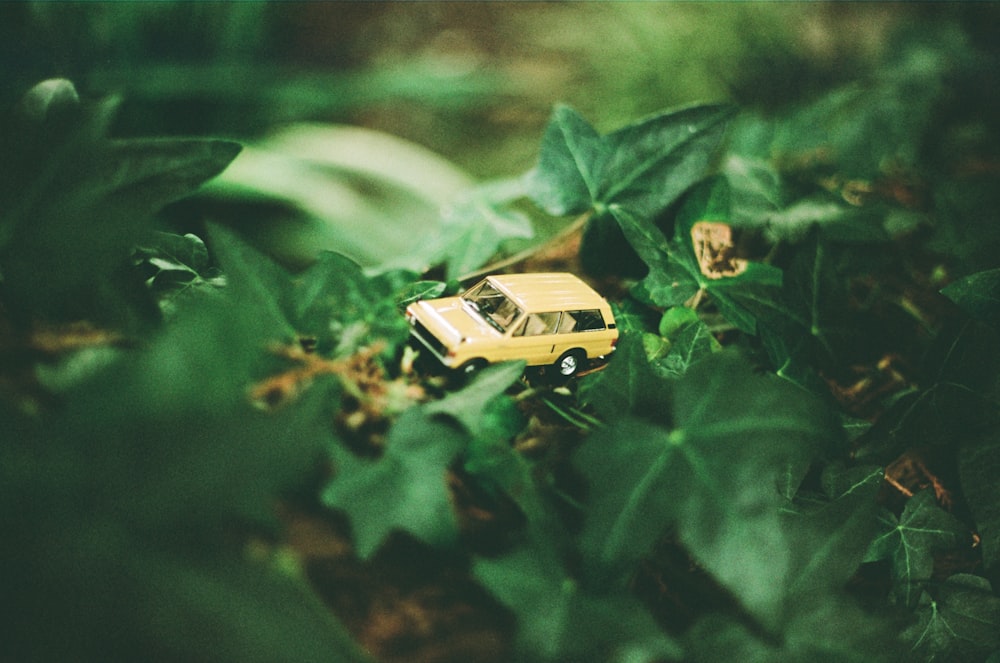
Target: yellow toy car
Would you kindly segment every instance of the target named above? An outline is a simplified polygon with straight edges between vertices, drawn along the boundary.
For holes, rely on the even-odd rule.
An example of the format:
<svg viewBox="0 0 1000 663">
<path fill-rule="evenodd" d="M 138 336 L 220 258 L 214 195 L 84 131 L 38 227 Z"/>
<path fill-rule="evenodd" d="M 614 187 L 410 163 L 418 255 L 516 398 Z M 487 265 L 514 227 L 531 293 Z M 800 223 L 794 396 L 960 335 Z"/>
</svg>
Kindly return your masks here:
<svg viewBox="0 0 1000 663">
<path fill-rule="evenodd" d="M 619 335 L 611 309 L 601 296 L 576 276 L 568 273 L 534 273 L 489 276 L 459 296 L 417 301 L 407 306 L 406 315 L 413 337 L 447 367 L 469 374 L 491 363 L 512 360 L 525 360 L 529 366 L 552 365 L 560 376 L 569 377 L 577 373 L 589 359 L 603 357 L 613 352 Z"/>
</svg>

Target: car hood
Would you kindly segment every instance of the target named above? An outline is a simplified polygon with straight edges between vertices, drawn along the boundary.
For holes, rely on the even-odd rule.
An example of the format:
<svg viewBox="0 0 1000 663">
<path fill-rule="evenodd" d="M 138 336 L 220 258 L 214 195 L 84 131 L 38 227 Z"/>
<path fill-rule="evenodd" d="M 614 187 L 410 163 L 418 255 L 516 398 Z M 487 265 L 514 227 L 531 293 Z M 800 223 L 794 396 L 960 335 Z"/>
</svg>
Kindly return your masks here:
<svg viewBox="0 0 1000 663">
<path fill-rule="evenodd" d="M 459 297 L 448 297 L 439 299 L 418 301 L 414 306 L 417 318 L 429 331 L 450 347 L 465 341 L 469 342 L 486 338 L 495 339 L 503 335 L 485 321 L 481 315 Z"/>
</svg>

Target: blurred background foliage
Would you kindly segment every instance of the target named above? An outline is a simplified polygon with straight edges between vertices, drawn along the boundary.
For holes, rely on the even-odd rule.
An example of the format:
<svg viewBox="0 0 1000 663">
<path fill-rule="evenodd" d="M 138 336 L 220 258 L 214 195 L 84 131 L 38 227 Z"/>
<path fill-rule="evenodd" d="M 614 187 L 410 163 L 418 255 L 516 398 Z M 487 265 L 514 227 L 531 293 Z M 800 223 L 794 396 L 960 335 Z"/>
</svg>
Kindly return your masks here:
<svg viewBox="0 0 1000 663">
<path fill-rule="evenodd" d="M 784 168 L 810 169 L 829 141 L 847 150 L 838 155 L 845 177 L 870 177 L 890 148 L 909 158 L 907 178 L 934 176 L 909 167 L 935 158 L 967 169 L 995 170 L 997 85 L 992 85 L 1000 7 L 987 3 L 457 3 L 258 2 L 54 3 L 0 4 L 0 100 L 9 108 L 34 82 L 55 76 L 69 78 L 86 97 L 120 94 L 123 101 L 114 129 L 115 135 L 215 135 L 264 148 L 244 154 L 213 197 L 228 204 L 210 211 L 224 220 L 238 218 L 243 231 L 290 264 L 308 264 L 316 247 L 342 250 L 369 266 L 385 263 L 419 269 L 449 253 L 449 247 L 423 241 L 410 260 L 390 260 L 408 249 L 414 228 L 439 236 L 448 227 L 439 210 L 471 182 L 516 176 L 534 166 L 540 136 L 555 102 L 576 107 L 602 134 L 662 108 L 695 102 L 734 101 L 752 118 L 734 135 L 737 153 L 785 157 Z M 486 241 L 515 250 L 554 231 L 542 223 L 527 231 L 520 215 L 494 216 Z M 338 144 L 325 125 L 350 125 L 389 134 L 399 142 Z M 272 135 L 293 125 L 300 131 L 297 146 Z M 430 150 L 413 162 L 415 146 Z M 385 219 L 379 232 L 370 232 L 377 218 Z M 301 122 L 318 132 L 303 137 Z M 495 190 L 485 206 L 495 213 Z M 397 152 L 405 167 L 392 168 Z"/>
</svg>

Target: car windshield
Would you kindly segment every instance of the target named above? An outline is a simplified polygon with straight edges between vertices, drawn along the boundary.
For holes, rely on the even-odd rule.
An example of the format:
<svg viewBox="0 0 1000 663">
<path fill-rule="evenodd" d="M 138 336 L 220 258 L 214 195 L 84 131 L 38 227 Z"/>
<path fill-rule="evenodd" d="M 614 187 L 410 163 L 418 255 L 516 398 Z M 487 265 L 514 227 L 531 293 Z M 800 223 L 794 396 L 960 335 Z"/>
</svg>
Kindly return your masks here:
<svg viewBox="0 0 1000 663">
<path fill-rule="evenodd" d="M 488 282 L 483 282 L 462 295 L 462 299 L 479 313 L 489 324 L 502 333 L 506 332 L 510 325 L 520 317 L 522 311 L 505 295 Z"/>
</svg>

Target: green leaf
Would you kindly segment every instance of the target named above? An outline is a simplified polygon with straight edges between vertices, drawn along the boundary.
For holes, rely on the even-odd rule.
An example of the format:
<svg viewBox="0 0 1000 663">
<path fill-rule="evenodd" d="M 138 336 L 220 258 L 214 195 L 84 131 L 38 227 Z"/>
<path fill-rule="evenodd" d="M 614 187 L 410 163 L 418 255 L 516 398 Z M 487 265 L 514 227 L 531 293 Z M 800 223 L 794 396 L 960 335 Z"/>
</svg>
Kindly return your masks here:
<svg viewBox="0 0 1000 663">
<path fill-rule="evenodd" d="M 641 336 L 633 332 L 622 333 L 613 359 L 603 371 L 583 377 L 579 389 L 579 397 L 582 404 L 592 406 L 600 417 L 609 421 L 622 418 L 632 414 L 650 418 L 657 421 L 667 421 L 669 396 L 668 387 L 647 360 Z"/>
<path fill-rule="evenodd" d="M 844 596 L 798 596 L 787 605 L 788 618 L 777 633 L 763 633 L 731 617 L 716 613 L 700 621 L 686 633 L 683 643 L 687 646 L 687 660 L 703 663 L 725 660 L 736 660 L 749 663 L 806 663 L 810 661 L 845 663 L 864 661 L 895 663 L 903 659 L 899 655 L 900 645 L 886 621 L 865 611 Z"/>
<path fill-rule="evenodd" d="M 700 320 L 694 310 L 684 307 L 673 307 L 664 313 L 660 321 L 659 334 L 668 341 L 669 347 L 666 353 L 655 362 L 654 366 L 668 376 L 675 377 L 681 376 L 696 362 L 706 357 L 711 353 L 720 350 L 721 346 L 712 334 L 705 323 Z"/>
<path fill-rule="evenodd" d="M 613 207 L 625 208 L 631 213 L 647 219 L 667 208 L 686 190 L 703 177 L 723 133 L 731 109 L 725 106 L 705 105 L 671 110 L 649 117 L 602 137 L 575 111 L 565 106 L 556 107 L 544 134 L 537 166 L 527 174 L 525 187 L 529 196 L 548 213 L 559 216 L 594 211 L 583 232 L 581 259 L 585 267 L 592 272 L 634 272 L 633 259 L 620 231 L 606 212 Z"/>
<path fill-rule="evenodd" d="M 916 613 L 917 621 L 903 632 L 903 638 L 911 644 L 913 660 L 933 661 L 942 660 L 985 660 L 986 656 L 1000 648 L 1000 598 L 996 597 L 988 581 L 980 577 L 967 574 L 955 574 L 940 584 L 930 587 L 921 595 Z"/>
<path fill-rule="evenodd" d="M 724 106 L 705 105 L 668 111 L 649 117 L 602 137 L 577 112 L 566 106 L 556 107 L 543 137 L 538 166 L 528 176 L 528 194 L 552 215 L 577 214 L 592 208 L 602 210 L 614 203 L 645 217 L 665 208 L 692 184 L 702 178 L 732 110 Z"/>
<path fill-rule="evenodd" d="M 606 595 L 591 593 L 569 576 L 561 564 L 549 554 L 526 546 L 497 559 L 478 559 L 474 564 L 474 572 L 479 581 L 501 601 L 515 611 L 518 619 L 517 650 L 521 659 L 548 661 L 639 661 L 680 660 L 681 651 L 678 646 L 662 633 L 648 613 L 635 599 L 624 592 Z"/>
<path fill-rule="evenodd" d="M 724 181 L 716 180 L 704 184 L 694 191 L 683 206 L 676 219 L 673 239 L 668 240 L 654 224 L 622 207 L 612 206 L 610 210 L 630 243 L 649 268 L 649 273 L 641 284 L 644 294 L 655 304 L 666 307 L 681 306 L 701 290 L 709 294 L 727 320 L 745 332 L 756 333 L 758 315 L 775 308 L 780 308 L 778 287 L 782 284 L 782 271 L 767 264 L 748 262 L 742 272 L 731 276 L 711 277 L 703 273 L 695 253 L 691 232 L 693 225 L 699 221 L 724 222 L 728 217 L 728 200 Z"/>
<path fill-rule="evenodd" d="M 880 532 L 872 542 L 866 556 L 866 562 L 886 559 L 891 562 L 895 594 L 904 605 L 912 607 L 919 601 L 921 586 L 931 578 L 934 567 L 934 551 L 957 546 L 968 533 L 960 521 L 937 505 L 932 491 L 926 490 L 918 493 L 908 500 L 901 516 L 897 518 L 894 514 L 884 510 L 878 517 Z"/>
<path fill-rule="evenodd" d="M 223 170 L 242 148 L 228 141 L 192 139 L 155 139 L 109 140 L 105 135 L 115 103 L 80 104 L 68 83 L 41 84 L 39 92 L 28 93 L 30 110 L 23 135 L 0 139 L 24 159 L 17 169 L 4 176 L 0 191 L 0 256 L 8 305 L 19 315 L 35 315 L 61 322 L 84 318 L 118 326 L 135 326 L 150 316 L 150 302 L 144 291 L 126 278 L 132 251 L 149 233 L 148 218 L 167 203 L 192 193 L 197 187 Z"/>
<path fill-rule="evenodd" d="M 1000 497 L 996 488 L 997 475 L 1000 470 L 1000 439 L 994 434 L 988 434 L 985 438 L 966 445 L 960 451 L 958 457 L 958 467 L 962 491 L 969 505 L 982 546 L 983 564 L 988 573 L 995 573 L 1000 567 Z"/>
<path fill-rule="evenodd" d="M 940 292 L 957 304 L 971 316 L 995 326 L 1000 325 L 1000 269 L 992 269 L 970 275 L 950 284 Z"/>
<path fill-rule="evenodd" d="M 755 614 L 770 622 L 780 613 L 791 555 L 781 524 L 778 480 L 791 466 L 801 472 L 821 441 L 831 436 L 826 411 L 794 387 L 771 377 L 755 375 L 748 363 L 729 353 L 717 353 L 696 364 L 674 385 L 672 401 L 659 404 L 673 414 L 671 429 L 630 420 L 597 431 L 578 451 L 573 461 L 587 479 L 591 489 L 588 516 L 580 541 L 585 560 L 597 578 L 618 577 L 644 555 L 667 526 L 673 524 L 692 554 Z"/>
<path fill-rule="evenodd" d="M 314 339 L 319 352 L 324 355 L 345 355 L 376 342 L 387 342 L 384 354 L 391 357 L 408 336 L 408 327 L 396 304 L 397 295 L 412 279 L 409 273 L 388 272 L 372 277 L 365 275 L 360 266 L 345 256 L 330 252 L 321 252 L 312 266 L 298 274 L 292 275 L 224 226 L 211 226 L 210 238 L 235 296 L 256 310 L 258 324 L 271 341 L 291 343 L 299 336 Z"/>
<path fill-rule="evenodd" d="M 531 239 L 534 235 L 534 229 L 527 215 L 508 206 L 512 200 L 523 195 L 520 182 L 500 182 L 482 186 L 459 195 L 445 211 L 439 236 L 444 238 L 441 255 L 447 266 L 446 276 L 450 279 L 459 279 L 482 266 L 499 251 L 507 241 Z"/>
<path fill-rule="evenodd" d="M 423 409 L 429 415 L 453 419 L 460 423 L 473 437 L 491 437 L 490 433 L 496 429 L 499 422 L 491 421 L 484 417 L 491 403 L 501 398 L 510 386 L 522 378 L 525 366 L 524 361 L 515 361 L 502 363 L 488 367 L 481 371 L 470 384 L 440 400 L 425 405 Z"/>
<path fill-rule="evenodd" d="M 645 118 L 608 135 L 603 139 L 608 148 L 608 159 L 600 164 L 602 168 L 597 200 L 605 205 L 616 204 L 648 218 L 667 207 L 692 185 L 703 177 L 713 158 L 733 111 L 732 107 L 721 105 L 701 105 L 668 111 Z"/>
<path fill-rule="evenodd" d="M 791 594 L 803 595 L 808 594 L 820 595 L 824 592 L 841 589 L 856 572 L 863 560 L 875 533 L 876 523 L 877 493 L 883 482 L 884 472 L 881 468 L 865 467 L 845 468 L 832 465 L 826 468 L 822 477 L 825 495 L 819 496 L 800 496 L 793 507 L 786 511 L 786 529 L 789 541 L 794 541 L 787 591 Z"/>
<path fill-rule="evenodd" d="M 224 286 L 225 279 L 211 261 L 207 247 L 200 237 L 189 233 L 182 236 L 170 233 L 158 232 L 146 243 L 136 249 L 133 258 L 137 268 L 146 279 L 146 284 L 158 298 L 161 310 L 171 313 L 175 312 L 176 307 L 173 300 L 205 287 L 220 288 Z"/>
<path fill-rule="evenodd" d="M 602 163 L 607 159 L 610 147 L 581 115 L 568 106 L 560 105 L 555 108 L 543 135 L 537 167 L 527 175 L 527 190 L 532 199 L 550 214 L 558 216 L 580 213 L 594 206 L 601 183 Z"/>
<path fill-rule="evenodd" d="M 445 546 L 455 542 L 457 534 L 457 523 L 451 504 L 446 481 L 446 471 L 466 442 L 466 436 L 453 427 L 437 420 L 419 408 L 411 408 L 403 413 L 390 429 L 383 456 L 375 461 L 364 461 L 354 458 L 345 451 L 337 453 L 337 474 L 323 491 L 322 500 L 328 506 L 346 511 L 351 521 L 358 554 L 367 559 L 393 530 L 403 530 L 434 546 Z"/>
<path fill-rule="evenodd" d="M 423 147 L 391 135 L 357 127 L 299 123 L 286 128 L 247 148 L 226 172 L 203 192 L 220 204 L 218 211 L 226 213 L 227 224 L 244 232 L 253 242 L 295 269 L 311 265 L 321 250 L 343 253 L 366 268 L 425 271 L 441 258 L 441 237 L 450 237 L 460 230 L 443 222 L 442 209 L 474 184 L 468 175 L 440 156 Z M 253 203 L 260 219 L 247 218 L 242 203 Z"/>
</svg>

